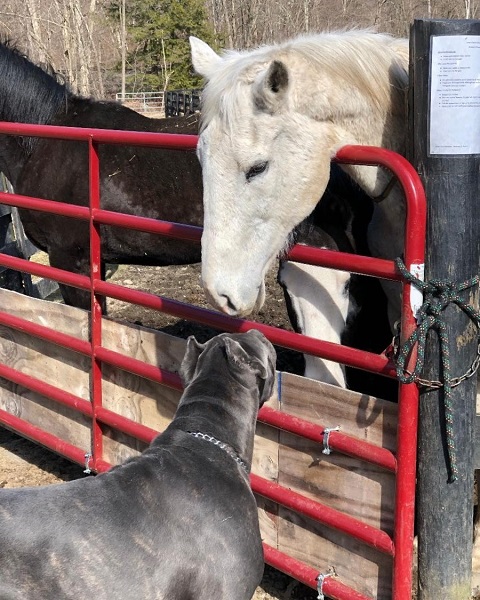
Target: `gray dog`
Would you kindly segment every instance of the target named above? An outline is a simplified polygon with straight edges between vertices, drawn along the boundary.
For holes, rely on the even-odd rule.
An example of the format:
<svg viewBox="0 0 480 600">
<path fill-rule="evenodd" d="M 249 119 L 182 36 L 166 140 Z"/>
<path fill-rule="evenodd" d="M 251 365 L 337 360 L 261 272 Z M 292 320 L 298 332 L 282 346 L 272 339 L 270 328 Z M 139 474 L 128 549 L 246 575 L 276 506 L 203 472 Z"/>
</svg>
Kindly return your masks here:
<svg viewBox="0 0 480 600">
<path fill-rule="evenodd" d="M 186 387 L 173 421 L 142 455 L 98 476 L 46 487 L 0 491 L 0 600 L 150 600 L 249 600 L 262 577 L 263 555 L 255 500 L 249 484 L 255 426 L 258 409 L 271 395 L 274 381 L 275 350 L 258 330 L 243 334 L 220 334 L 202 346 L 190 337 L 180 373 Z"/>
</svg>

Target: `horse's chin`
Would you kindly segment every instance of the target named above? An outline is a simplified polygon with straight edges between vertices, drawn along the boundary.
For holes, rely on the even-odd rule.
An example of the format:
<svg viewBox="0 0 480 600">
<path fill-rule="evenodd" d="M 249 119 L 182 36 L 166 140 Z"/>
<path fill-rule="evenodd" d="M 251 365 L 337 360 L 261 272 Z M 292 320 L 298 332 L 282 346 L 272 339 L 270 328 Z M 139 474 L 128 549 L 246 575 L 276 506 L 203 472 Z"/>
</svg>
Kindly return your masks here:
<svg viewBox="0 0 480 600">
<path fill-rule="evenodd" d="M 254 307 L 253 312 L 259 311 L 263 306 L 265 301 L 266 296 L 265 287 L 265 282 L 263 279 L 259 290 L 259 293 Z"/>
<path fill-rule="evenodd" d="M 212 293 L 209 291 L 208 287 L 204 286 L 204 291 L 208 301 L 212 306 L 229 316 L 241 318 L 249 316 L 251 313 L 259 311 L 262 307 L 265 301 L 266 296 L 265 289 L 265 283 L 263 279 L 258 290 L 258 294 L 256 299 L 253 303 L 238 307 L 232 306 L 227 297 L 223 295 L 219 296 L 216 292 Z"/>
</svg>

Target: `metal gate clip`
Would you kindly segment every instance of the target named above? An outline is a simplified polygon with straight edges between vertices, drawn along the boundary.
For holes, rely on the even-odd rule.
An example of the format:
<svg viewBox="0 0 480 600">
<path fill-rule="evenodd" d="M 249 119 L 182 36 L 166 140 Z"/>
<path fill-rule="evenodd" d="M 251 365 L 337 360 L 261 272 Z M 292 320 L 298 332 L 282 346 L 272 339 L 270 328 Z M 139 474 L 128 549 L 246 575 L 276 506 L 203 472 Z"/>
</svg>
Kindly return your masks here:
<svg viewBox="0 0 480 600">
<path fill-rule="evenodd" d="M 332 431 L 339 431 L 341 427 L 337 426 L 333 428 L 325 428 L 323 431 L 323 443 L 324 449 L 323 447 L 322 453 L 327 455 L 331 454 L 332 450 L 329 446 L 329 436 Z"/>
<path fill-rule="evenodd" d="M 325 600 L 325 597 L 323 592 L 323 588 L 324 580 L 328 577 L 336 576 L 336 572 L 333 566 L 331 569 L 326 573 L 321 573 L 317 576 L 316 581 L 317 579 L 317 587 L 318 595 L 317 600 Z"/>
<path fill-rule="evenodd" d="M 91 473 L 91 469 L 89 468 L 89 464 L 92 457 L 92 454 L 90 453 L 85 453 L 84 458 L 85 456 L 85 468 L 83 472 L 86 474 L 90 474 Z"/>
</svg>

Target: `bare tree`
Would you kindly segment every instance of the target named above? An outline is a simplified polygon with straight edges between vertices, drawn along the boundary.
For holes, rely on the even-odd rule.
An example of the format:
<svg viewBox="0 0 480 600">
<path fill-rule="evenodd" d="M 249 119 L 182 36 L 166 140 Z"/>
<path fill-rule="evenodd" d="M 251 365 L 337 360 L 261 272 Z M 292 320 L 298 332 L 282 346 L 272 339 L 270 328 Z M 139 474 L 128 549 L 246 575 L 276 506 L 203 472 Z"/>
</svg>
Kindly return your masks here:
<svg viewBox="0 0 480 600">
<path fill-rule="evenodd" d="M 162 59 L 163 63 L 162 72 L 164 79 L 163 91 L 167 90 L 169 85 L 169 81 L 173 72 L 172 66 L 171 62 L 168 62 L 166 57 L 164 37 L 161 41 L 162 51 Z"/>
<path fill-rule="evenodd" d="M 16 40 L 34 61 L 40 63 L 47 62 L 64 75 L 73 91 L 103 98 L 105 93 L 105 76 L 112 83 L 113 66 L 122 62 L 122 72 L 126 70 L 126 52 L 128 40 L 125 18 L 122 14 L 127 0 L 120 0 L 119 19 L 109 21 L 105 16 L 112 0 L 0 0 L 0 33 Z M 418 17 L 449 18 L 474 18 L 479 12 L 480 0 L 239 0 L 204 0 L 217 39 L 230 48 L 247 48 L 261 44 L 277 42 L 301 33 L 355 27 L 370 27 L 402 36 L 408 35 L 411 22 Z M 144 78 L 132 63 L 136 86 L 139 90 Z M 163 63 L 165 76 L 164 86 L 168 86 L 169 67 L 167 58 L 164 54 Z M 120 86 L 125 93 L 125 79 Z M 110 83 L 110 92 L 116 92 Z"/>
<path fill-rule="evenodd" d="M 127 48 L 126 37 L 126 11 L 125 0 L 121 0 L 119 11 L 120 15 L 120 29 L 121 51 L 121 97 L 123 102 L 125 100 L 126 82 L 126 54 Z"/>
<path fill-rule="evenodd" d="M 103 73 L 114 65 L 120 52 L 120 47 L 116 41 L 115 33 L 106 23 L 104 8 L 109 4 L 109 0 L 4 0 L 0 9 L 0 28 L 23 48 L 34 62 L 50 64 L 55 70 L 62 73 L 73 91 L 86 95 L 92 94 L 98 97 L 104 97 Z M 9 29 L 1 27 L 2 22 L 9 23 Z M 108 48 L 108 52 L 101 52 L 104 47 Z M 103 59 L 103 55 L 107 57 L 107 62 Z"/>
<path fill-rule="evenodd" d="M 26 12 L 29 18 L 26 22 L 28 34 L 29 48 L 30 52 L 32 52 L 34 47 L 36 48 L 37 55 L 40 61 L 44 63 L 48 62 L 48 54 L 46 46 L 43 39 L 42 31 L 40 24 L 37 6 L 37 0 L 25 0 L 25 6 Z"/>
<path fill-rule="evenodd" d="M 473 18 L 478 12 L 479 0 L 409 0 L 301 0 L 265 0 L 261 2 L 257 0 L 205 0 L 207 8 L 214 24 L 216 34 L 224 39 L 228 47 L 245 48 L 264 43 L 276 42 L 299 33 L 355 27 L 373 27 L 377 30 L 389 32 L 399 36 L 408 36 L 410 25 L 414 18 L 425 17 L 448 18 Z"/>
</svg>

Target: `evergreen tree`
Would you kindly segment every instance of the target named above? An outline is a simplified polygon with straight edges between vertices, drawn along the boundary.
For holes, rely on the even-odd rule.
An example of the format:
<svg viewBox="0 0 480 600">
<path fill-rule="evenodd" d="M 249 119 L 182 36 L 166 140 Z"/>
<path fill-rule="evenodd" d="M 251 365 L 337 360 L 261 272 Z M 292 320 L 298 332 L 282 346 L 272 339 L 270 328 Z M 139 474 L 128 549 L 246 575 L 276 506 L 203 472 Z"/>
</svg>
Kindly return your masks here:
<svg viewBox="0 0 480 600">
<path fill-rule="evenodd" d="M 201 79 L 194 74 L 191 64 L 190 49 L 188 39 L 191 34 L 213 44 L 213 29 L 209 25 L 203 0 L 128 0 L 125 6 L 127 34 L 132 43 L 127 54 L 127 62 L 129 66 L 127 73 L 127 87 L 130 91 L 135 89 L 152 90 L 194 88 L 200 85 Z M 110 15 L 118 19 L 119 9 L 119 1 L 117 0 L 110 5 Z"/>
</svg>

